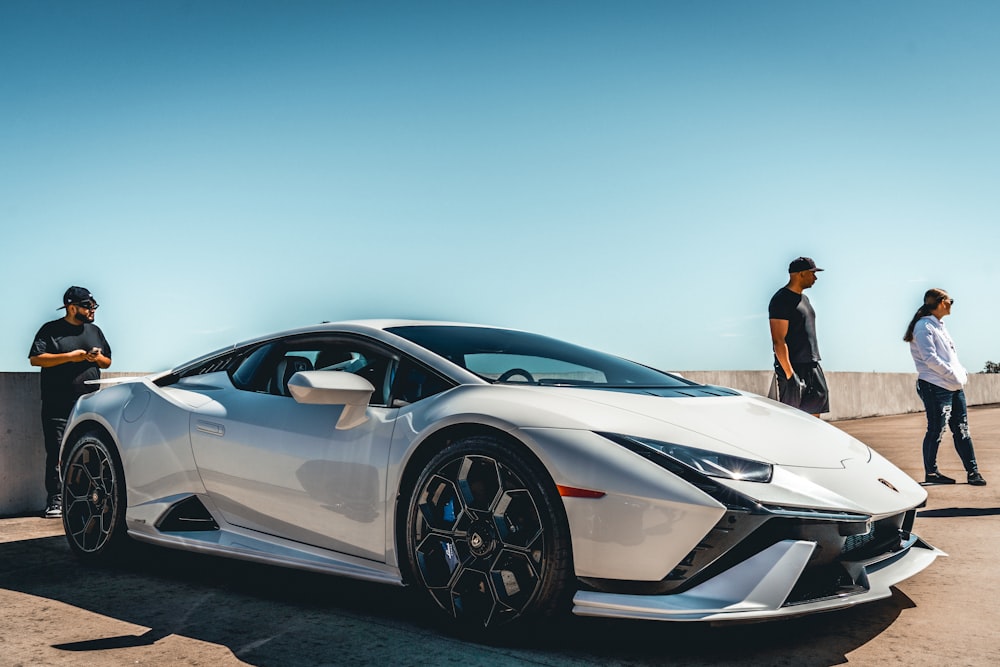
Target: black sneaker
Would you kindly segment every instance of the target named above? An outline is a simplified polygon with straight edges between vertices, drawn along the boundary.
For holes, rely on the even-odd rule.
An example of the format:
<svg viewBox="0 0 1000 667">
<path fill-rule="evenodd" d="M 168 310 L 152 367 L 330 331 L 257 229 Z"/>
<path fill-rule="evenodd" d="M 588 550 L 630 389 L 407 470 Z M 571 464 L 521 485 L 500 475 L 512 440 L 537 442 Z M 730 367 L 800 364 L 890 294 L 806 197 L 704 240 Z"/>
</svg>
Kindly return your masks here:
<svg viewBox="0 0 1000 667">
<path fill-rule="evenodd" d="M 925 477 L 924 484 L 954 484 L 957 480 L 946 476 L 937 471 L 926 474 Z"/>
<path fill-rule="evenodd" d="M 44 518 L 57 519 L 62 518 L 62 503 L 61 496 L 57 495 L 54 495 L 49 498 L 44 514 Z"/>
<path fill-rule="evenodd" d="M 978 471 L 975 471 L 968 473 L 968 484 L 978 486 L 984 486 L 988 483 L 986 481 Z"/>
</svg>

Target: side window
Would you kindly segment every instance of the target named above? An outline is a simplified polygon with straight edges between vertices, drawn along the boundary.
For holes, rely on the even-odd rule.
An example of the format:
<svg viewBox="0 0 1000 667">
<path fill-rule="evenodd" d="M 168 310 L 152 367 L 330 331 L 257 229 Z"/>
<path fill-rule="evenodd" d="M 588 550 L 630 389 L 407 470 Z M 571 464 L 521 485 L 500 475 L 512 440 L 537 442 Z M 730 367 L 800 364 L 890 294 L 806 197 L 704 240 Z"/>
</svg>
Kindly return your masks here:
<svg viewBox="0 0 1000 667">
<path fill-rule="evenodd" d="M 392 407 L 398 407 L 405 406 L 444 391 L 450 389 L 453 385 L 428 369 L 409 359 L 404 358 L 400 361 L 394 377 L 392 391 Z"/>
<path fill-rule="evenodd" d="M 374 391 L 369 403 L 373 405 L 383 406 L 388 405 L 392 377 L 395 372 L 397 360 L 386 351 L 368 345 L 349 342 L 341 342 L 325 347 L 320 353 L 317 360 L 317 369 L 335 372 L 348 372 L 364 378 L 372 384 Z"/>
<path fill-rule="evenodd" d="M 260 347 L 248 355 L 232 373 L 231 378 L 233 383 L 237 388 L 252 391 L 257 391 L 257 384 L 256 379 L 260 375 L 259 371 L 267 358 L 274 351 L 274 344 L 268 344 Z"/>
<path fill-rule="evenodd" d="M 295 373 L 305 371 L 347 372 L 363 377 L 373 385 L 374 391 L 370 400 L 370 405 L 388 405 L 389 391 L 396 368 L 396 358 L 388 352 L 362 341 L 344 338 L 307 337 L 281 341 L 262 347 L 250 355 L 234 374 L 234 384 L 245 390 L 290 397 L 288 382 Z"/>
</svg>

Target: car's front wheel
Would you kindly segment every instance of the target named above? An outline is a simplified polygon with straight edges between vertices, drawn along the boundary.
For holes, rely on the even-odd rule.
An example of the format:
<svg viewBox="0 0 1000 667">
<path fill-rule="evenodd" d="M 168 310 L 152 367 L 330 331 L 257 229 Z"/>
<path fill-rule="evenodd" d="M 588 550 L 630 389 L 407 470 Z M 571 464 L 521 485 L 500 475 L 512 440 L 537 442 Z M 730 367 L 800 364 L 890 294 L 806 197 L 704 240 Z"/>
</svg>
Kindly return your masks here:
<svg viewBox="0 0 1000 667">
<path fill-rule="evenodd" d="M 511 445 L 485 435 L 459 439 L 437 454 L 422 470 L 410 500 L 406 524 L 406 551 L 414 579 L 425 589 L 436 606 L 462 629 L 493 634 L 498 628 L 521 624 L 527 619 L 549 616 L 566 608 L 572 565 L 568 523 L 554 485 L 537 462 Z"/>
<path fill-rule="evenodd" d="M 63 471 L 63 525 L 71 549 L 77 556 L 87 560 L 98 560 L 119 554 L 128 542 L 125 526 L 126 493 L 122 466 L 116 450 L 110 446 L 97 433 L 85 433 L 79 437 L 71 447 Z"/>
</svg>

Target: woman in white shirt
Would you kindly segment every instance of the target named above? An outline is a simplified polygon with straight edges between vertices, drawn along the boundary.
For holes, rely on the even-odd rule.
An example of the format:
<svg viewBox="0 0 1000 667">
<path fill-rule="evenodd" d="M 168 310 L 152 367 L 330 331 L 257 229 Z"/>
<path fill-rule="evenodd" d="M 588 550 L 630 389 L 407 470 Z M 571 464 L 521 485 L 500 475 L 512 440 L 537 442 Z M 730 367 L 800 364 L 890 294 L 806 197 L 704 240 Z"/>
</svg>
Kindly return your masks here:
<svg viewBox="0 0 1000 667">
<path fill-rule="evenodd" d="M 965 467 L 969 484 L 983 486 L 987 483 L 978 470 L 968 423 L 967 407 L 963 386 L 968 382 L 968 373 L 959 361 L 954 344 L 942 320 L 950 314 L 954 300 L 944 290 L 934 288 L 924 294 L 924 303 L 916 313 L 908 326 L 904 339 L 910 346 L 910 351 L 918 374 L 917 391 L 924 404 L 928 423 L 922 449 L 925 472 L 925 484 L 954 484 L 955 480 L 942 474 L 937 468 L 937 453 L 946 428 L 951 428 L 955 447 Z"/>
</svg>

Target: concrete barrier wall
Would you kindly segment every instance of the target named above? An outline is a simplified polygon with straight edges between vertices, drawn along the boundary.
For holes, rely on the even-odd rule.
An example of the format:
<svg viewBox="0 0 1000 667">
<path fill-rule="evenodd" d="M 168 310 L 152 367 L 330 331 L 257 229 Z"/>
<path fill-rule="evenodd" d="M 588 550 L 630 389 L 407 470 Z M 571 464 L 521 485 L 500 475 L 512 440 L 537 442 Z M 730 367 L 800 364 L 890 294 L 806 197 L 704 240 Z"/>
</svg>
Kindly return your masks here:
<svg viewBox="0 0 1000 667">
<path fill-rule="evenodd" d="M 0 517 L 12 516 L 39 511 L 44 507 L 45 495 L 43 480 L 44 450 L 40 421 L 39 376 L 38 372 L 0 373 Z M 914 390 L 916 374 L 829 372 L 827 376 L 831 391 L 831 413 L 823 417 L 829 420 L 839 420 L 922 411 L 922 405 Z M 773 375 L 771 371 L 681 371 L 682 375 L 697 382 L 731 387 L 767 396 Z M 1000 404 L 1000 375 L 974 374 L 965 389 L 969 405 Z M 105 377 L 135 375 L 128 373 L 105 373 Z"/>
<path fill-rule="evenodd" d="M 831 398 L 830 412 L 822 416 L 827 420 L 847 419 L 922 411 L 923 406 L 915 390 L 916 374 L 887 373 L 826 372 Z M 774 376 L 772 371 L 724 371 L 712 372 L 693 371 L 680 373 L 686 377 L 697 382 L 731 387 L 767 396 Z"/>
<path fill-rule="evenodd" d="M 46 497 L 43 478 L 45 455 L 41 424 L 40 376 L 37 372 L 0 372 L 0 517 L 15 516 L 31 512 L 41 512 L 45 505 Z M 106 372 L 103 377 L 115 377 L 135 374 Z"/>
<path fill-rule="evenodd" d="M 40 510 L 44 508 L 45 497 L 43 473 L 45 455 L 40 422 L 40 404 L 39 373 L 0 373 L 0 516 L 8 516 L 31 510 Z"/>
<path fill-rule="evenodd" d="M 822 416 L 826 420 L 831 421 L 916 412 L 923 412 L 923 405 L 915 391 L 916 373 L 826 372 L 831 398 L 831 412 Z M 681 375 L 696 382 L 730 387 L 767 396 L 773 377 L 772 371 L 679 371 Z M 1000 403 L 1000 374 L 972 374 L 965 390 L 968 405 L 984 405 Z"/>
</svg>

